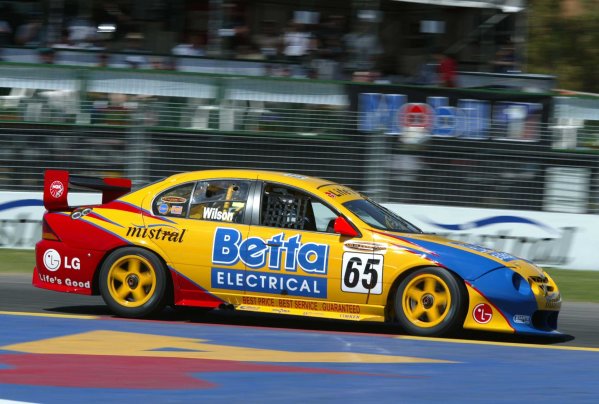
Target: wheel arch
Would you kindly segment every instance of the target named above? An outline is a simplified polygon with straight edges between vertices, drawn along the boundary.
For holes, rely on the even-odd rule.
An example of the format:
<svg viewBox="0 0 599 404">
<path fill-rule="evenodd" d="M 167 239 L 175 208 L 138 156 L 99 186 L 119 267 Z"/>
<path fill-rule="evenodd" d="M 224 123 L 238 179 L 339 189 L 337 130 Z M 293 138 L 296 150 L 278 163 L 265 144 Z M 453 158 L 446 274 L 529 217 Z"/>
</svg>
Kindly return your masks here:
<svg viewBox="0 0 599 404">
<path fill-rule="evenodd" d="M 166 273 L 167 285 L 166 291 L 167 295 L 167 305 L 171 305 L 173 300 L 175 284 L 173 280 L 171 271 L 163 255 L 162 251 L 158 251 L 151 249 L 146 246 L 134 244 L 128 244 L 126 245 L 122 245 L 106 251 L 96 267 L 92 280 L 92 294 L 96 295 L 100 295 L 99 284 L 100 280 L 99 279 L 102 266 L 108 257 L 114 252 L 121 249 L 135 247 L 146 251 L 156 256 L 162 263 Z"/>
<path fill-rule="evenodd" d="M 457 273 L 457 272 L 443 266 L 427 265 L 423 264 L 412 267 L 403 271 L 397 275 L 388 291 L 385 303 L 385 321 L 388 322 L 395 320 L 395 307 L 394 300 L 399 286 L 404 279 L 412 273 L 420 269 L 429 268 L 439 268 L 447 271 L 455 277 L 463 291 L 467 305 L 469 299 L 464 278 Z"/>
</svg>

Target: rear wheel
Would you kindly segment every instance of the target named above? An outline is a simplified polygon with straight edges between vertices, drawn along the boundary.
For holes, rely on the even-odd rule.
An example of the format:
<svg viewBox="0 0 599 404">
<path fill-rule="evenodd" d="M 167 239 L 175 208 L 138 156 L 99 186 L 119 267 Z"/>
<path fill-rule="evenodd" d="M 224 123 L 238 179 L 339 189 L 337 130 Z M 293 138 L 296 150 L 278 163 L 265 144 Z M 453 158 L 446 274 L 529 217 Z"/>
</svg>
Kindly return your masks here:
<svg viewBox="0 0 599 404">
<path fill-rule="evenodd" d="M 395 299 L 395 311 L 397 320 L 409 334 L 424 336 L 438 336 L 450 334 L 461 328 L 467 307 L 467 293 L 461 280 L 457 279 L 455 275 L 444 269 L 436 267 L 429 267 L 416 270 L 408 275 L 399 285 Z"/>
<path fill-rule="evenodd" d="M 162 309 L 165 305 L 166 300 L 167 278 L 166 270 L 161 260 L 153 253 L 144 249 L 135 247 L 127 247 L 115 251 L 109 255 L 101 267 L 99 279 L 99 289 L 104 300 L 111 310 L 119 316 L 136 318 L 148 316 Z"/>
</svg>

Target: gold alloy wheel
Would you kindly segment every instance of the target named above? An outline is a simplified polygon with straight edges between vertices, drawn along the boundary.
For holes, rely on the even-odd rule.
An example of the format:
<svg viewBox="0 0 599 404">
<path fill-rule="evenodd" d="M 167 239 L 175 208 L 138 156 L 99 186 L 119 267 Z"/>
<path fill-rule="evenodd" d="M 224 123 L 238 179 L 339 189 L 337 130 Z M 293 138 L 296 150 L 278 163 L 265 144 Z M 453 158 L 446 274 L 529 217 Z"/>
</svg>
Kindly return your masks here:
<svg viewBox="0 0 599 404">
<path fill-rule="evenodd" d="M 126 307 L 139 307 L 146 303 L 155 293 L 157 281 L 156 275 L 156 271 L 152 264 L 144 257 L 136 255 L 125 255 L 114 262 L 109 269 L 107 283 L 109 292 L 114 301 L 120 305 Z"/>
<path fill-rule="evenodd" d="M 403 311 L 406 317 L 410 322 L 419 327 L 428 328 L 434 327 L 441 323 L 448 315 L 451 305 L 451 293 L 448 285 L 443 279 L 436 275 L 428 273 L 424 273 L 415 277 L 406 285 L 402 298 L 402 303 Z"/>
</svg>

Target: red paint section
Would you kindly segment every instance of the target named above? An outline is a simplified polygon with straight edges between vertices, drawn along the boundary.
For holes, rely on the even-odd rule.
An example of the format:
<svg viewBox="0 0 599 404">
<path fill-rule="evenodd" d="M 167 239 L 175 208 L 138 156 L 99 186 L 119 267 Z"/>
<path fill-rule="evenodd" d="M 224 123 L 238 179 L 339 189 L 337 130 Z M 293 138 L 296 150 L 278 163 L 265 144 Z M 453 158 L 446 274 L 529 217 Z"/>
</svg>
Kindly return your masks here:
<svg viewBox="0 0 599 404">
<path fill-rule="evenodd" d="M 102 195 L 102 203 L 107 203 L 116 199 L 131 191 L 131 180 L 124 178 L 104 178 L 103 181 L 110 189 L 103 190 Z M 118 189 L 111 188 L 113 187 Z"/>
<path fill-rule="evenodd" d="M 236 372 L 295 373 L 320 374 L 337 374 L 382 376 L 362 372 L 342 371 L 331 369 L 314 368 L 283 365 L 274 365 L 232 361 L 178 358 L 133 357 L 93 355 L 21 354 L 0 355 L 0 364 L 8 365 L 9 369 L 0 369 L 0 383 L 20 385 L 66 387 L 160 390 L 173 389 L 203 389 L 217 387 L 213 383 L 194 377 L 195 373 Z"/>
<path fill-rule="evenodd" d="M 46 170 L 44 176 L 44 190 L 43 195 L 44 207 L 49 211 L 68 210 L 68 202 L 67 198 L 68 194 L 69 176 L 69 172 L 62 170 Z"/>
<path fill-rule="evenodd" d="M 41 274 L 37 267 L 35 267 L 32 278 L 32 284 L 34 287 L 61 292 L 87 295 L 91 295 L 93 291 L 91 290 L 92 285 L 91 280 L 80 280 L 62 277 L 63 276 L 55 276 L 47 274 Z"/>
<path fill-rule="evenodd" d="M 126 241 L 111 233 L 82 219 L 75 220 L 64 214 L 56 213 L 46 213 L 45 219 L 59 237 L 61 241 L 43 239 L 36 244 L 36 268 L 33 279 L 33 285 L 40 288 L 63 292 L 91 295 L 93 286 L 93 278 L 105 253 L 117 247 L 127 245 Z M 46 266 L 46 254 L 51 254 L 59 264 L 56 268 Z"/>
<path fill-rule="evenodd" d="M 103 251 L 107 251 L 127 244 L 124 240 L 108 231 L 85 220 L 75 220 L 70 218 L 70 216 L 62 214 L 46 214 L 45 219 L 61 240 L 68 246 L 87 250 L 93 247 L 93 250 Z"/>
<path fill-rule="evenodd" d="M 174 289 L 174 305 L 198 307 L 215 308 L 220 306 L 224 301 L 214 296 L 208 292 L 175 271 L 171 269 L 171 274 L 173 279 Z"/>
<path fill-rule="evenodd" d="M 96 219 L 104 222 L 113 224 L 113 222 L 112 222 L 106 218 L 97 214 L 98 213 L 91 212 L 93 213 L 88 214 L 87 217 Z"/>
</svg>

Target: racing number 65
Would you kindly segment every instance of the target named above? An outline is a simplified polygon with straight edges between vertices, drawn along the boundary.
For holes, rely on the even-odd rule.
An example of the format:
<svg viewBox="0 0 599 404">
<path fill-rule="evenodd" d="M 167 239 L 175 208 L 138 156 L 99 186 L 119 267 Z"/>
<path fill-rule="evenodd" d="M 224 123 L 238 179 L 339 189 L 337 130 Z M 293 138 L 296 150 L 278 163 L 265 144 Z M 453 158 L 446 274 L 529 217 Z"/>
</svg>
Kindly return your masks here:
<svg viewBox="0 0 599 404">
<path fill-rule="evenodd" d="M 346 292 L 359 293 L 382 294 L 382 288 L 383 256 L 378 254 L 355 253 L 347 252 L 343 254 L 342 273 L 342 290 Z"/>
</svg>

